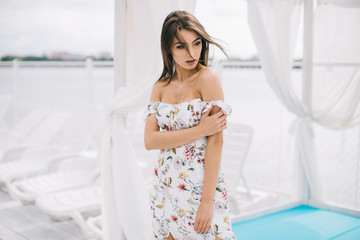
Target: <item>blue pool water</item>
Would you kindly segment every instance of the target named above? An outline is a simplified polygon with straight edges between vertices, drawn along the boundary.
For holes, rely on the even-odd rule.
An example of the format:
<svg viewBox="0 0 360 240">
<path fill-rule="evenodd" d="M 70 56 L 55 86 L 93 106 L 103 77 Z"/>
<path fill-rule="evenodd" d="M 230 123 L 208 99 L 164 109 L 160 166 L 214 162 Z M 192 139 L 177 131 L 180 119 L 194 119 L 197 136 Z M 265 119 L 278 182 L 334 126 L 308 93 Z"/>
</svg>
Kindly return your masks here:
<svg viewBox="0 0 360 240">
<path fill-rule="evenodd" d="M 323 240 L 327 239 L 336 240 L 360 240 L 360 218 L 327 210 L 302 205 L 296 207 L 253 219 L 232 224 L 233 230 L 238 240 Z"/>
</svg>

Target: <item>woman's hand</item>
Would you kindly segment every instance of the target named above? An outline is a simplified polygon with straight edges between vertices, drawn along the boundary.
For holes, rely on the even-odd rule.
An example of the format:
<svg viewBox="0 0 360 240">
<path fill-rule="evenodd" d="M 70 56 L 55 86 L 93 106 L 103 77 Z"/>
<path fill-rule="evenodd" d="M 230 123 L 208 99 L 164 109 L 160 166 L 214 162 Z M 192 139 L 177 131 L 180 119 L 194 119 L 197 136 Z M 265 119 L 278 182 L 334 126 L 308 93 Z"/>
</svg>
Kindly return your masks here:
<svg viewBox="0 0 360 240">
<path fill-rule="evenodd" d="M 205 233 L 209 231 L 210 229 L 213 216 L 213 203 L 207 202 L 201 202 L 199 206 L 197 211 L 195 220 L 194 229 L 197 233 Z"/>
<path fill-rule="evenodd" d="M 211 106 L 211 108 L 203 114 L 198 125 L 201 129 L 202 134 L 203 132 L 203 136 L 210 136 L 227 128 L 226 121 L 226 115 L 221 111 L 220 111 L 216 113 L 211 116 L 209 116 L 209 114 L 213 106 Z"/>
</svg>

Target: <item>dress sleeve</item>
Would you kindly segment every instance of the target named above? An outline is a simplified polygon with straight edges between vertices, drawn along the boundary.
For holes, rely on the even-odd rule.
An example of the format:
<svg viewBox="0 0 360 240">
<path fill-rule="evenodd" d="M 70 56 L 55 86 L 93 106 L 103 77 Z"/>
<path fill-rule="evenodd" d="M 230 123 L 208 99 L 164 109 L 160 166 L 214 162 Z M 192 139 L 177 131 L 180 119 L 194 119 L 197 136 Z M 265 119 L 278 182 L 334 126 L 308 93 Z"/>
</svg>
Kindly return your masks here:
<svg viewBox="0 0 360 240">
<path fill-rule="evenodd" d="M 159 102 L 150 102 L 147 106 L 143 114 L 143 121 L 145 121 L 146 123 L 147 118 L 149 115 L 157 112 L 157 109 L 159 105 Z"/>
<path fill-rule="evenodd" d="M 226 116 L 229 116 L 231 114 L 232 110 L 232 108 L 226 103 L 222 100 L 212 100 L 214 101 L 204 102 L 205 103 L 204 107 L 203 105 L 202 114 L 211 108 L 212 104 L 213 105 L 219 106 Z"/>
</svg>

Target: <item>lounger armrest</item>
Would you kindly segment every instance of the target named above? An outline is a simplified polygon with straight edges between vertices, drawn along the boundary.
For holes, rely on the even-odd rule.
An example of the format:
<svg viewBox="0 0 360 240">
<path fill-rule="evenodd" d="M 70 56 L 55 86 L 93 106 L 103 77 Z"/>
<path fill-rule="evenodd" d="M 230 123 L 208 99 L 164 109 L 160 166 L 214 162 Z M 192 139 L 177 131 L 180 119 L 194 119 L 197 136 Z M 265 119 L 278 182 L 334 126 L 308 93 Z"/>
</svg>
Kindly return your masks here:
<svg viewBox="0 0 360 240">
<path fill-rule="evenodd" d="M 12 182 L 12 183 L 7 185 L 10 194 L 13 199 L 20 200 L 24 201 L 24 200 L 29 202 L 33 201 L 33 195 L 26 192 L 24 192 L 19 190 L 21 187 L 21 183 L 17 181 Z"/>
<path fill-rule="evenodd" d="M 60 164 L 69 159 L 78 157 L 80 156 L 76 153 L 72 152 L 62 152 L 64 153 L 59 153 L 50 158 L 50 162 L 47 166 L 47 172 L 56 172 Z"/>
<path fill-rule="evenodd" d="M 53 172 L 73 170 L 80 170 L 78 171 L 87 170 L 91 170 L 95 168 L 97 164 L 97 159 L 91 158 L 87 158 L 77 155 L 74 157 L 64 158 L 60 160 L 54 161 L 52 161 L 50 165 L 48 167 L 48 172 Z"/>
<path fill-rule="evenodd" d="M 2 156 L 2 162 L 5 162 L 14 160 L 22 158 L 22 155 L 24 151 L 28 148 L 30 148 L 36 146 L 36 145 L 23 144 L 21 145 L 15 146 L 5 150 Z"/>
<path fill-rule="evenodd" d="M 64 148 L 59 146 L 49 145 L 37 145 L 32 147 L 24 149 L 22 157 L 25 158 L 37 158 L 50 157 L 62 152 L 66 152 L 68 151 Z"/>
<path fill-rule="evenodd" d="M 103 235 L 102 230 L 102 215 L 101 215 L 94 217 L 89 217 L 86 221 L 86 225 L 87 223 L 88 228 L 97 238 L 102 239 Z"/>
</svg>

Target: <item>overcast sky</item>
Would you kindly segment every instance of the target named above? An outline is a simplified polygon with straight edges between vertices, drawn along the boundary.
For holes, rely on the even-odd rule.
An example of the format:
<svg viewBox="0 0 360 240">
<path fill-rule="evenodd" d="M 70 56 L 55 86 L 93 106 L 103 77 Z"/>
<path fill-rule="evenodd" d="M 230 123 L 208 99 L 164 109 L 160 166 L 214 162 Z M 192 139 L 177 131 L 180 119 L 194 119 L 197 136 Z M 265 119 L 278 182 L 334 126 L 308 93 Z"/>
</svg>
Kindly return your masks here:
<svg viewBox="0 0 360 240">
<path fill-rule="evenodd" d="M 0 55 L 12 53 L 21 54 L 41 54 L 46 52 L 61 51 L 66 51 L 83 54 L 93 54 L 102 51 L 109 51 L 113 54 L 113 0 L 38 0 L 34 1 L 22 0 L 0 0 Z"/>
<path fill-rule="evenodd" d="M 82 54 L 97 54 L 104 51 L 113 54 L 114 0 L 39 0 L 35 1 L 21 0 L 0 0 L 0 55 L 11 54 L 25 55 L 30 54 L 39 55 L 56 51 L 64 51 Z M 243 0 L 197 0 L 195 15 L 213 37 L 223 40 L 229 55 L 246 58 L 257 54 L 247 23 L 247 3 Z"/>
</svg>

